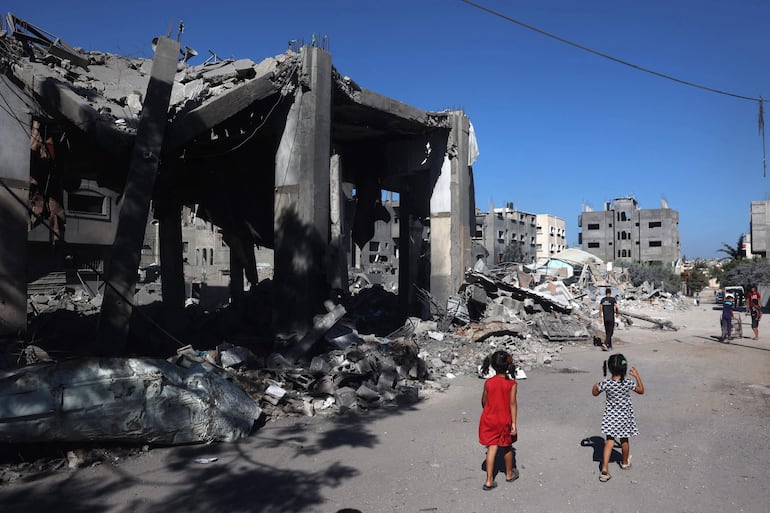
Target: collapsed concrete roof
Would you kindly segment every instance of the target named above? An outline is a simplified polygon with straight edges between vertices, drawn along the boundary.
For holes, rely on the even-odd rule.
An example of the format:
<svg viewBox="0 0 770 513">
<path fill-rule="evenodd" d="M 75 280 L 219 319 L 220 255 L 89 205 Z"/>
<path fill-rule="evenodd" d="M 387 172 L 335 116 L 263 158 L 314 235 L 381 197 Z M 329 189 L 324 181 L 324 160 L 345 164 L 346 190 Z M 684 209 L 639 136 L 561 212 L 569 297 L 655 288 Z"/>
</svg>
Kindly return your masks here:
<svg viewBox="0 0 770 513">
<path fill-rule="evenodd" d="M 29 37 L 24 31 L 46 32 L 8 14 L 8 30 L 0 34 L 0 58 L 4 67 L 31 93 L 39 100 L 43 111 L 39 115 L 64 118 L 94 138 L 104 151 L 120 156 L 131 143 L 139 123 L 152 68 L 153 59 L 129 57 L 69 47 L 58 38 L 51 40 Z M 254 126 L 241 118 L 259 117 L 261 127 L 284 96 L 289 95 L 301 82 L 301 54 L 288 50 L 283 54 L 267 58 L 258 63 L 246 58 L 220 60 L 215 56 L 199 65 L 191 65 L 181 56 L 173 82 L 169 110 L 169 120 L 163 151 L 166 156 L 182 151 L 186 144 L 230 140 L 223 146 L 236 147 Z M 333 69 L 334 105 L 333 141 L 339 144 L 359 143 L 368 140 L 396 140 L 438 128 L 449 129 L 448 112 L 427 112 L 360 87 L 350 78 Z M 62 44 L 68 51 L 52 51 Z"/>
<path fill-rule="evenodd" d="M 63 43 L 61 39 L 9 14 L 6 31 L 0 34 L 0 71 L 9 80 L 9 94 L 30 97 L 34 110 L 0 116 L 7 129 L 38 125 L 50 150 L 35 161 L 55 171 L 61 183 L 86 179 L 121 193 L 120 217 L 105 280 L 120 284 L 116 295 L 132 293 L 149 206 L 159 222 L 164 302 L 184 307 L 183 265 L 179 221 L 182 205 L 195 205 L 197 215 L 218 227 L 232 250 L 232 277 L 256 275 L 249 249 L 256 245 L 275 249 L 276 323 L 293 332 L 306 330 L 313 315 L 322 313 L 330 287 L 343 289 L 347 280 L 346 260 L 354 244 L 361 248 L 371 239 L 375 222 L 379 219 L 383 189 L 400 193 L 398 248 L 404 258 L 398 274 L 404 311 L 420 311 L 413 283 L 427 288 L 444 301 L 460 287 L 463 270 L 471 265 L 470 236 L 474 210 L 472 165 L 479 151 L 470 121 L 462 111 L 427 112 L 360 87 L 333 67 L 330 53 L 311 45 L 257 62 L 246 59 L 212 59 L 193 67 L 178 38 L 156 37 L 153 60 L 78 49 Z M 101 312 L 121 334 L 128 317 L 126 301 L 113 296 L 109 287 Z M 30 166 L 28 149 L 16 144 L 9 168 L 22 180 Z M 428 224 L 435 239 L 426 241 L 411 232 Z M 231 292 L 243 294 L 242 280 L 230 282 Z M 122 338 L 117 332 L 104 339 Z"/>
</svg>

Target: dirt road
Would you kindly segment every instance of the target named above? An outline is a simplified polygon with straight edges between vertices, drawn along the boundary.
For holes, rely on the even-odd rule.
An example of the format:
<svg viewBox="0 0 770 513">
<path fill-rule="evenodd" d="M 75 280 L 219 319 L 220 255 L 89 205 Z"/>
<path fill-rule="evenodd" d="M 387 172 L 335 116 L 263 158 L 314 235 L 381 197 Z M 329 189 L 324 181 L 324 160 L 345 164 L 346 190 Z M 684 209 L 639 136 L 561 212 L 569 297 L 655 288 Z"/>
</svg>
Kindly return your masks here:
<svg viewBox="0 0 770 513">
<path fill-rule="evenodd" d="M 141 458 L 112 467 L 105 465 L 58 474 L 0 487 L 0 504 L 3 512 L 282 512 L 333 513 L 349 507 L 368 513 L 391 512 L 627 512 L 729 512 L 766 513 L 770 487 L 770 326 L 760 342 L 744 338 L 725 345 L 718 342 L 718 313 L 710 303 L 689 311 L 665 313 L 678 326 L 687 325 L 678 331 L 660 331 L 636 326 L 616 332 L 615 352 L 622 352 L 644 378 L 647 394 L 633 397 L 641 434 L 631 439 L 632 469 L 625 471 L 611 463 L 612 480 L 602 484 L 598 479 L 602 441 L 599 427 L 604 399 L 591 397 L 591 385 L 601 378 L 602 361 L 608 354 L 588 345 L 567 347 L 550 366 L 531 370 L 519 386 L 519 439 L 515 446 L 520 479 L 510 484 L 499 474 L 497 489 L 482 492 L 484 451 L 476 436 L 482 381 L 474 376 L 458 376 L 446 392 L 436 393 L 412 408 L 376 411 L 365 415 L 283 420 L 270 423 L 241 443 L 154 449 Z M 209 464 L 196 463 L 196 458 L 218 458 Z"/>
</svg>

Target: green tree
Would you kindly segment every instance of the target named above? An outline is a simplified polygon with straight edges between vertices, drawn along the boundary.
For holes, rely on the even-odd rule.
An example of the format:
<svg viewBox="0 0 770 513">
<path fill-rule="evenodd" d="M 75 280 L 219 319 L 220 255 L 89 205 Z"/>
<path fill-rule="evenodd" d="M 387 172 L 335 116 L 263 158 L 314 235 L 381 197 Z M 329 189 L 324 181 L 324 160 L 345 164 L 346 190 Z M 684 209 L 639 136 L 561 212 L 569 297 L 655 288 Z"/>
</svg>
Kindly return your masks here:
<svg viewBox="0 0 770 513">
<path fill-rule="evenodd" d="M 708 284 L 708 279 L 702 270 L 697 268 L 694 268 L 687 274 L 686 283 L 688 291 L 692 294 L 702 291 Z"/>
<path fill-rule="evenodd" d="M 732 260 L 741 260 L 745 257 L 745 253 L 743 249 L 744 238 L 744 234 L 741 234 L 738 239 L 736 246 L 734 247 L 722 241 L 722 248 L 717 251 L 727 254 Z"/>
<path fill-rule="evenodd" d="M 735 265 L 723 270 L 723 276 L 720 285 L 725 286 L 740 285 L 747 289 L 752 285 L 764 283 L 770 283 L 770 263 L 764 259 L 744 259 Z"/>
<path fill-rule="evenodd" d="M 508 244 L 504 250 L 501 256 L 503 262 L 511 262 L 522 263 L 524 258 L 523 252 L 519 243 L 513 241 Z"/>
</svg>

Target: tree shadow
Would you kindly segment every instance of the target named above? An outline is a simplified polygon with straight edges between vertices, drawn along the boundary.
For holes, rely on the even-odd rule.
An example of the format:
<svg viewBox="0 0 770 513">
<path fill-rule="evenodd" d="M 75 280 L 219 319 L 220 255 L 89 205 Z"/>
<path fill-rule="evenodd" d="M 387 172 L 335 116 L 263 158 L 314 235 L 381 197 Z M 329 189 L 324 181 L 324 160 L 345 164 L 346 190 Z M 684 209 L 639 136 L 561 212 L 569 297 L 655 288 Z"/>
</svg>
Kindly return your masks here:
<svg viewBox="0 0 770 513">
<path fill-rule="evenodd" d="M 417 404 L 373 410 L 339 413 L 323 419 L 323 431 L 319 432 L 315 421 L 294 421 L 285 425 L 262 424 L 249 437 L 230 443 L 176 445 L 163 453 L 157 445 L 146 454 L 137 446 L 131 454 L 119 453 L 120 443 L 110 453 L 121 458 L 109 456 L 95 462 L 86 461 L 78 468 L 68 470 L 66 450 L 83 448 L 85 444 L 69 447 L 63 444 L 50 444 L 49 450 L 58 454 L 59 464 L 50 464 L 42 471 L 22 475 L 13 486 L 4 490 L 3 512 L 46 513 L 53 509 L 77 513 L 110 511 L 116 506 L 114 501 L 121 500 L 123 511 L 152 511 L 161 506 L 164 511 L 187 511 L 193 513 L 210 513 L 214 511 L 244 511 L 264 513 L 315 511 L 318 505 L 328 500 L 327 491 L 361 474 L 364 469 L 334 461 L 319 470 L 304 470 L 302 461 L 341 447 L 375 449 L 381 438 L 369 428 L 370 424 L 386 416 L 412 414 L 417 410 Z M 163 464 L 127 469 L 127 460 L 145 458 L 151 461 L 156 448 Z M 264 462 L 260 457 L 266 451 L 284 448 L 284 465 Z M 495 467 L 504 473 L 504 463 L 500 454 Z M 92 474 L 92 466 L 102 466 L 101 472 Z M 17 447 L 7 446 L 6 451 L 13 451 Z M 28 451 L 29 458 L 38 455 Z"/>
</svg>

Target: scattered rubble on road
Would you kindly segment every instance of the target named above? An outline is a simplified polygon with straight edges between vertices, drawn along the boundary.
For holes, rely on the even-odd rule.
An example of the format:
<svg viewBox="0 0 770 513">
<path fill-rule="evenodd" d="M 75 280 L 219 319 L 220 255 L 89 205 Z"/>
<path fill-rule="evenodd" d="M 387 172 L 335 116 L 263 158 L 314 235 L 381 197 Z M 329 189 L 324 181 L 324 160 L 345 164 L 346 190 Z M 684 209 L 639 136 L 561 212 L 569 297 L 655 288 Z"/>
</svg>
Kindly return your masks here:
<svg viewBox="0 0 770 513">
<path fill-rule="evenodd" d="M 237 340 L 183 347 L 165 361 L 139 358 L 107 359 L 62 354 L 61 348 L 46 348 L 45 341 L 52 339 L 46 328 L 69 333 L 58 317 L 55 328 L 41 320 L 62 311 L 86 320 L 98 311 L 97 299 L 67 289 L 31 295 L 33 331 L 41 342 L 14 347 L 18 368 L 0 373 L 0 435 L 7 444 L 44 440 L 64 442 L 127 442 L 147 445 L 235 439 L 247 435 L 259 416 L 264 423 L 281 417 L 325 415 L 413 404 L 449 387 L 454 375 L 478 375 L 480 363 L 491 351 L 502 349 L 513 353 L 522 380 L 530 369 L 556 361 L 565 344 L 591 344 L 594 337 L 604 335 L 598 321 L 597 302 L 610 278 L 622 305 L 618 341 L 622 344 L 622 330 L 638 319 L 649 323 L 651 329 L 677 329 L 672 320 L 677 310 L 692 308 L 690 303 L 646 284 L 636 288 L 616 276 L 581 287 L 551 278 L 532 277 L 527 287 L 518 286 L 520 269 L 500 275 L 487 271 L 469 270 L 457 295 L 443 308 L 433 303 L 428 319 L 411 317 L 383 335 L 375 328 L 395 327 L 395 296 L 378 286 L 362 287 L 360 278 L 351 285 L 355 293 L 342 297 L 339 304 L 329 302 L 327 315 L 317 316 L 314 331 L 299 340 L 277 340 L 269 347 Z M 11 481 L 21 472 L 10 467 L 0 473 L 0 479 Z M 94 460 L 84 456 L 61 466 L 69 468 Z M 222 316 L 229 305 L 212 314 Z M 222 404 L 224 394 L 231 399 Z"/>
</svg>

